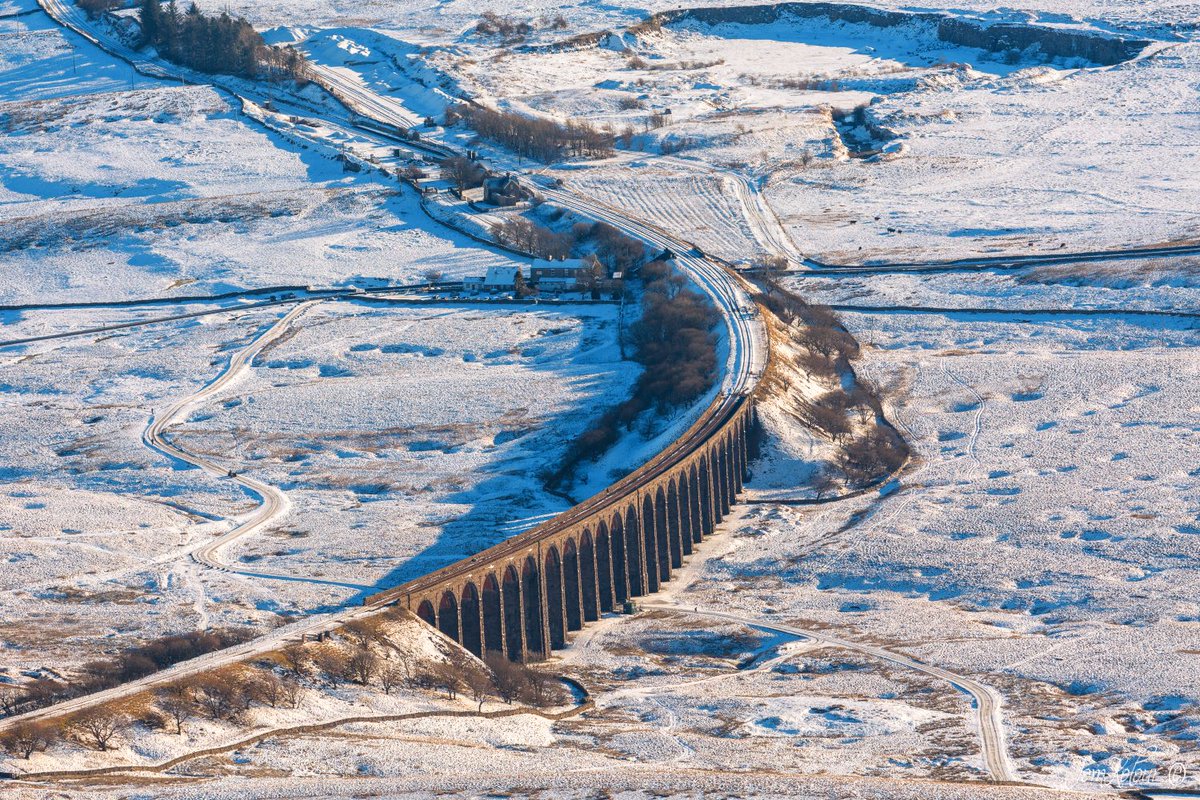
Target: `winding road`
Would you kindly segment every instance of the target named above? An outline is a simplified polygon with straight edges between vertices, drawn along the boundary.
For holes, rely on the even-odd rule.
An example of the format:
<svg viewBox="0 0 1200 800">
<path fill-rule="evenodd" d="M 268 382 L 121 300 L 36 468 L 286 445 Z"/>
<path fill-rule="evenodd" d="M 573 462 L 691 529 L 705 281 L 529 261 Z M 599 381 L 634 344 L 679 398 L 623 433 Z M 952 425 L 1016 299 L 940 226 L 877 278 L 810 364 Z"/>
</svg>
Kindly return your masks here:
<svg viewBox="0 0 1200 800">
<path fill-rule="evenodd" d="M 215 477 L 227 479 L 238 484 L 259 500 L 259 507 L 227 533 L 201 545 L 190 552 L 192 558 L 203 565 L 218 569 L 230 569 L 219 557 L 221 548 L 260 529 L 287 512 L 290 506 L 286 494 L 277 488 L 257 479 L 239 474 L 202 456 L 187 451 L 172 443 L 166 436 L 167 429 L 180 420 L 187 412 L 236 382 L 248 372 L 254 359 L 262 350 L 285 334 L 293 322 L 318 301 L 307 301 L 299 304 L 230 358 L 228 365 L 216 378 L 199 391 L 176 402 L 161 414 L 155 414 L 143 433 L 142 440 L 146 446 L 172 459 L 198 467 Z"/>
<path fill-rule="evenodd" d="M 969 677 L 904 656 L 878 646 L 861 643 L 831 635 L 825 631 L 802 628 L 735 614 L 703 609 L 691 609 L 671 604 L 645 603 L 642 608 L 734 622 L 754 627 L 818 641 L 837 648 L 850 650 L 946 681 L 971 696 L 977 731 L 979 735 L 986 768 L 995 782 L 1019 782 L 1008 754 L 1005 742 L 1001 697 L 996 690 Z"/>
</svg>

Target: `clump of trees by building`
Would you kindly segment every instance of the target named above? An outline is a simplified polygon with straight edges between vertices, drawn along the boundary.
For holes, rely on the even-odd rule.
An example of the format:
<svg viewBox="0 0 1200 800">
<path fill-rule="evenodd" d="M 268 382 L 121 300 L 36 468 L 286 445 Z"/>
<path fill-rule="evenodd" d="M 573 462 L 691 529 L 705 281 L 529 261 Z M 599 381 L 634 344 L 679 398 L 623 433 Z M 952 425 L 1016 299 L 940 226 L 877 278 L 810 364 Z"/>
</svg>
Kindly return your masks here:
<svg viewBox="0 0 1200 800">
<path fill-rule="evenodd" d="M 524 217 L 515 216 L 494 227 L 493 234 L 497 242 L 511 248 L 541 258 L 553 260 L 562 260 L 568 258 L 577 243 L 576 237 L 570 232 L 557 233 Z"/>
<path fill-rule="evenodd" d="M 480 187 L 488 176 L 488 171 L 479 162 L 459 156 L 444 159 L 439 163 L 444 177 L 452 182 L 460 195 L 465 190 Z"/>
<path fill-rule="evenodd" d="M 519 155 L 545 163 L 553 163 L 568 158 L 604 158 L 613 155 L 614 135 L 611 129 L 598 127 L 581 120 L 569 120 L 563 124 L 554 120 L 533 117 L 514 112 L 491 109 L 468 104 L 459 104 L 446 111 L 446 124 L 451 126 L 461 119 L 482 137 L 506 147 Z"/>
<path fill-rule="evenodd" d="M 686 279 L 663 261 L 654 261 L 642 267 L 644 294 L 641 317 L 630 327 L 629 338 L 634 350 L 633 359 L 644 367 L 629 399 L 607 411 L 570 445 L 557 470 L 544 476 L 550 488 L 559 488 L 569 481 L 581 464 L 596 460 L 618 442 L 623 430 L 630 430 L 645 413 L 652 411 L 661 414 L 695 401 L 711 388 L 717 373 L 716 337 L 712 330 L 720 319 L 718 310 L 702 295 L 686 287 Z"/>
<path fill-rule="evenodd" d="M 210 74 L 230 74 L 252 79 L 292 80 L 301 83 L 305 81 L 307 63 L 303 55 L 293 47 L 271 48 L 245 19 L 224 13 L 217 16 L 205 15 L 194 2 L 182 13 L 174 0 L 164 7 L 159 0 L 140 0 L 139 19 L 143 46 L 153 46 L 161 57 L 186 67 Z"/>
<path fill-rule="evenodd" d="M 594 254 L 607 273 L 621 272 L 627 273 L 640 267 L 647 257 L 645 243 L 626 234 L 616 227 L 604 222 L 579 221 L 564 231 L 555 231 L 526 217 L 513 216 L 493 228 L 492 233 L 498 243 L 540 258 L 560 260 L 576 255 Z M 561 208 L 553 213 L 555 220 L 562 219 Z"/>
</svg>

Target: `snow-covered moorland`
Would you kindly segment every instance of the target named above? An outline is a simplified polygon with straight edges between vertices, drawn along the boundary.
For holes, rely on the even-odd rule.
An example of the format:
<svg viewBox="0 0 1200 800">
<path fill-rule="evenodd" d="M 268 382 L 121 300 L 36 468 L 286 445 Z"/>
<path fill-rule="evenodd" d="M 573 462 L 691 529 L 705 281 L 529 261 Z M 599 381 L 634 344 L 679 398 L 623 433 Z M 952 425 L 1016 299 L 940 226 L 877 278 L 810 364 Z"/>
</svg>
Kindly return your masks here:
<svg viewBox="0 0 1200 800">
<path fill-rule="evenodd" d="M 285 337 L 259 354 L 248 376 L 192 409 L 167 432 L 173 444 L 283 489 L 291 508 L 260 535 L 232 543 L 221 558 L 245 570 L 291 575 L 291 581 L 234 577 L 198 567 L 187 554 L 257 504 L 225 479 L 171 462 L 144 445 L 142 435 L 153 415 L 212 380 L 228 360 L 282 314 L 273 309 L 133 328 L 129 332 L 27 346 L 3 356 L 3 402 L 23 423 L 5 438 L 4 546 L 9 601 L 25 608 L 21 622 L 6 626 L 8 670 L 85 661 L 101 639 L 111 644 L 207 625 L 269 624 L 279 616 L 332 607 L 478 551 L 554 510 L 564 502 L 544 494 L 536 475 L 591 418 L 575 409 L 605 407 L 623 395 L 636 370 L 618 359 L 612 307 L 534 311 L 446 306 L 415 308 L 328 302 L 295 319 Z"/>
<path fill-rule="evenodd" d="M 588 627 L 551 666 L 582 678 L 596 708 L 571 720 L 434 718 L 272 739 L 189 767 L 199 784 L 153 788 L 161 796 L 422 796 L 438 791 L 580 794 L 596 785 L 663 795 L 711 791 L 794 796 L 1053 797 L 1035 786 L 998 787 L 982 725 L 995 721 L 1015 779 L 1087 794 L 1200 774 L 1195 748 L 1200 609 L 1197 605 L 1197 324 L 1197 299 L 1194 261 L 1166 259 L 972 274 L 802 278 L 788 284 L 805 297 L 837 306 L 864 350 L 857 374 L 885 391 L 885 408 L 915 450 L 903 473 L 878 492 L 813 506 L 815 465 L 836 460 L 838 446 L 765 407 L 774 460 L 757 464 L 746 505 L 653 602 L 677 605 Z M 21 420 L 2 442 L 0 586 L 21 620 L 0 629 L 8 676 L 41 674 L 164 632 L 213 625 L 270 626 L 293 615 L 336 606 L 489 545 L 566 506 L 541 490 L 535 474 L 602 408 L 627 391 L 635 370 L 617 357 L 613 307 L 519 308 L 385 304 L 356 298 L 290 308 L 245 308 L 231 298 L 219 314 L 0 350 L 0 405 Z M 463 93 L 524 113 L 610 124 L 621 138 L 613 159 L 548 166 L 545 173 L 738 262 L 769 255 L 855 262 L 1146 244 L 1194 238 L 1196 52 L 1187 4 L 1035 0 L 1026 11 L 955 2 L 953 14 L 1154 39 L 1137 60 L 1111 66 L 1026 52 L 947 47 L 921 28 L 784 20 L 765 25 L 677 24 L 626 32 L 648 9 L 624 4 L 495 4 L 495 12 L 536 18 L 533 45 L 607 28 L 617 33 L 576 50 L 530 50 L 475 30 L 486 3 L 406 4 L 404 12 L 357 0 L 230 6 L 349 77 L 422 118 Z M 328 152 L 354 137 L 316 120 L 279 116 L 274 133 L 239 113 L 238 102 L 206 87 L 122 86 L 122 68 L 33 16 L 1 20 L 15 46 L 3 56 L 0 159 L 0 295 L 6 303 L 106 300 L 295 285 L 411 281 L 431 267 L 458 276 L 510 260 L 432 224 L 395 184 L 341 171 Z M 221 467 L 212 473 L 186 467 L 145 446 L 152 415 L 201 388 L 268 332 L 278 332 L 234 383 L 180 413 L 167 438 Z M 271 526 L 210 553 L 230 570 L 214 571 L 190 558 L 257 506 L 224 469 L 278 486 L 286 500 Z M 3 312 L 6 339 L 118 323 L 156 310 L 103 308 Z M 114 757 L 71 750 L 55 766 L 122 763 L 179 753 L 179 740 L 142 730 Z M 335 693 L 302 714 L 262 714 L 263 725 L 313 721 L 362 703 L 376 709 L 425 708 L 421 700 Z M 203 734 L 233 740 L 241 732 L 210 725 Z M 523 166 L 483 144 L 496 163 Z"/>
</svg>

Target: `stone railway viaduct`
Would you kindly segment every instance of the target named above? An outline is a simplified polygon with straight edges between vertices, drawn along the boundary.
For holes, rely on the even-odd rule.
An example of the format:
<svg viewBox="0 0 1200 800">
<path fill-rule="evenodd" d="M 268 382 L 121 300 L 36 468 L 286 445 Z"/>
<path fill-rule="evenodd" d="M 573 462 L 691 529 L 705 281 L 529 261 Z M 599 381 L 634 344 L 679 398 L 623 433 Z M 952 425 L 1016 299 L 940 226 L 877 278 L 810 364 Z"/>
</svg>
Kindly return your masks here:
<svg viewBox="0 0 1200 800">
<path fill-rule="evenodd" d="M 718 399 L 672 447 L 604 492 L 533 529 L 443 569 L 369 598 L 367 603 L 391 602 L 404 606 L 476 655 L 498 650 L 517 662 L 546 659 L 551 650 L 566 646 L 569 634 L 630 599 L 656 592 L 729 511 L 746 475 L 750 430 L 758 423 L 751 397 L 736 395 Z"/>
</svg>

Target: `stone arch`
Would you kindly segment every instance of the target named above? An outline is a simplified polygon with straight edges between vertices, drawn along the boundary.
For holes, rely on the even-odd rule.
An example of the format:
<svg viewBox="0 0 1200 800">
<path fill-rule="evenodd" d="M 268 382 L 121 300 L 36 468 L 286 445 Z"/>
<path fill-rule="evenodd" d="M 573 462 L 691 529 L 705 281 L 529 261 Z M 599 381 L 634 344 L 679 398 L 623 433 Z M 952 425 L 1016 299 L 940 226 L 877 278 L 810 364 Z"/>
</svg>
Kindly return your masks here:
<svg viewBox="0 0 1200 800">
<path fill-rule="evenodd" d="M 678 490 L 674 478 L 668 482 L 665 500 L 665 518 L 667 538 L 669 544 L 671 568 L 676 569 L 682 567 L 682 557 L 684 553 L 680 522 L 680 503 Z"/>
<path fill-rule="evenodd" d="M 483 646 L 481 624 L 481 610 L 479 594 L 475 583 L 468 581 L 463 587 L 460 594 L 461 640 L 464 647 L 479 658 L 483 655 Z"/>
<path fill-rule="evenodd" d="M 565 584 L 562 560 L 556 546 L 551 545 L 546 551 L 544 558 L 544 575 L 546 616 L 549 635 L 549 649 L 560 649 L 566 646 L 566 628 L 564 616 L 564 604 Z"/>
<path fill-rule="evenodd" d="M 641 509 L 642 513 L 641 521 L 643 528 L 642 542 L 644 550 L 645 584 L 647 595 L 658 591 L 660 583 L 660 568 L 656 527 L 655 523 L 656 519 L 655 508 L 651 495 L 647 494 L 642 499 Z"/>
<path fill-rule="evenodd" d="M 748 475 L 747 430 L 745 418 L 744 416 L 738 420 L 734 430 L 733 446 L 734 450 L 736 467 L 735 476 L 735 495 L 743 490 Z"/>
<path fill-rule="evenodd" d="M 524 625 L 525 656 L 527 660 L 539 660 L 545 657 L 547 650 L 545 640 L 545 629 L 543 619 L 542 575 L 537 563 L 532 556 L 527 556 L 523 566 L 520 583 L 522 603 L 522 613 Z"/>
<path fill-rule="evenodd" d="M 710 536 L 714 529 L 715 505 L 713 491 L 713 482 L 708 455 L 707 453 L 699 460 L 699 491 L 701 514 L 701 527 L 703 536 Z"/>
<path fill-rule="evenodd" d="M 736 495 L 739 489 L 740 485 L 736 440 L 731 430 L 725 437 L 725 446 L 727 454 L 728 464 L 728 488 L 730 507 L 736 502 Z"/>
<path fill-rule="evenodd" d="M 494 573 L 489 573 L 484 580 L 482 596 L 482 643 L 484 652 L 504 652 L 504 616 L 500 585 Z"/>
<path fill-rule="evenodd" d="M 432 604 L 429 600 L 422 600 L 419 605 L 417 611 L 417 616 L 431 626 L 437 628 L 436 614 Z"/>
<path fill-rule="evenodd" d="M 578 558 L 580 570 L 582 616 L 584 622 L 598 620 L 603 601 L 598 566 L 598 557 L 603 551 L 586 528 L 580 539 Z M 611 610 L 611 585 L 609 585 L 609 606 L 607 610 Z M 607 548 L 607 540 L 602 545 Z"/>
<path fill-rule="evenodd" d="M 688 471 L 687 480 L 689 487 L 689 503 L 690 529 L 693 544 L 702 542 L 704 534 L 703 527 L 703 513 L 699 474 L 696 464 L 693 464 Z"/>
<path fill-rule="evenodd" d="M 732 462 L 735 468 L 733 471 L 735 486 L 741 486 L 740 473 L 741 459 L 740 455 L 741 425 L 740 420 L 736 420 L 728 427 L 728 432 L 730 443 Z"/>
<path fill-rule="evenodd" d="M 564 605 L 566 618 L 566 630 L 575 631 L 582 629 L 583 618 L 582 595 L 579 552 L 574 540 L 569 538 L 564 545 L 562 557 L 562 570 Z"/>
<path fill-rule="evenodd" d="M 456 597 L 452 591 L 446 589 L 440 598 L 438 609 L 438 628 L 450 638 L 460 642 L 459 629 L 460 625 L 459 614 L 459 605 Z"/>
<path fill-rule="evenodd" d="M 625 531 L 621 513 L 617 512 L 613 518 L 610 530 L 611 561 L 613 585 L 613 599 L 614 607 L 624 602 L 629 596 L 629 566 Z"/>
<path fill-rule="evenodd" d="M 508 658 L 513 661 L 520 661 L 524 659 L 525 649 L 524 643 L 523 608 L 521 579 L 513 565 L 509 564 L 505 570 L 502 583 L 502 598 L 504 617 L 504 627 Z"/>
<path fill-rule="evenodd" d="M 640 527 L 636 509 L 632 504 L 627 508 L 625 518 L 625 550 L 628 578 L 628 597 L 634 597 L 646 594 L 645 573 L 645 561 Z"/>
<path fill-rule="evenodd" d="M 692 500 L 688 469 L 685 467 L 680 470 L 676 483 L 677 495 L 677 507 L 679 531 L 679 537 L 682 555 L 687 556 L 693 554 L 692 513 Z"/>
<path fill-rule="evenodd" d="M 729 512 L 728 479 L 727 451 L 719 437 L 713 448 L 715 453 L 713 457 L 714 489 L 715 508 L 714 519 L 714 526 Z"/>
<path fill-rule="evenodd" d="M 669 537 L 669 528 L 666 495 L 661 485 L 655 490 L 653 507 L 654 511 L 654 524 L 656 547 L 656 554 L 660 584 L 670 581 L 672 565 Z"/>
</svg>

